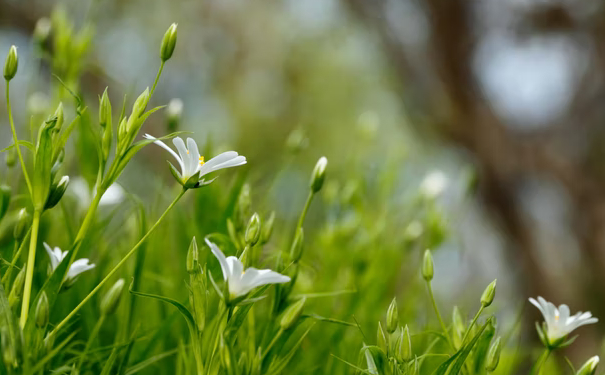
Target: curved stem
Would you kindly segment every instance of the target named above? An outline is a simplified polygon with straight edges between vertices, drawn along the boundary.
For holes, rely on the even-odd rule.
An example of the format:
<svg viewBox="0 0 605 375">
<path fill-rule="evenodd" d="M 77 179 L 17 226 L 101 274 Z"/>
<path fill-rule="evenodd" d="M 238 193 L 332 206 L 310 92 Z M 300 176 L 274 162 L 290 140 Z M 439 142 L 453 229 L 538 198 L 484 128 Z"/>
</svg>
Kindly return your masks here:
<svg viewBox="0 0 605 375">
<path fill-rule="evenodd" d="M 480 309 L 479 309 L 477 313 L 474 317 L 471 323 L 467 329 L 464 336 L 462 340 L 462 346 L 463 346 L 467 338 L 470 333 L 472 328 L 481 314 L 485 307 L 482 305 Z"/>
<path fill-rule="evenodd" d="M 451 339 L 449 335 L 449 333 L 441 316 L 435 300 L 432 288 L 431 283 L 430 281 L 427 281 L 427 286 L 429 295 L 435 312 L 445 336 L 447 341 L 451 348 L 455 349 L 455 348 Z"/>
<path fill-rule="evenodd" d="M 10 102 L 9 88 L 10 86 L 9 81 L 6 81 L 6 94 L 7 110 L 8 116 L 13 138 L 14 144 L 16 148 L 18 157 L 23 171 L 24 178 L 26 182 L 30 196 L 32 196 L 32 188 L 31 183 L 29 178 L 21 151 L 18 142 L 16 131 L 14 124 Z"/>
<path fill-rule="evenodd" d="M 532 375 L 539 375 L 543 366 L 552 352 L 552 350 L 548 348 L 545 348 L 544 352 L 543 352 L 534 366 L 531 372 Z"/>
<path fill-rule="evenodd" d="M 20 324 L 21 328 L 24 328 L 28 317 L 29 307 L 29 303 L 31 295 L 31 291 L 33 278 L 33 274 L 35 263 L 36 249 L 39 225 L 41 215 L 41 211 L 35 210 L 33 215 L 32 232 L 30 240 L 30 243 L 26 273 L 26 277 L 25 281 L 20 320 Z"/>
<path fill-rule="evenodd" d="M 279 338 L 280 338 L 284 331 L 281 327 L 280 327 L 279 331 L 276 334 L 265 350 L 261 358 L 261 364 L 265 358 Z"/>
<path fill-rule="evenodd" d="M 296 234 L 298 231 L 298 229 L 302 227 L 314 195 L 312 191 L 310 191 L 308 196 L 303 209 L 299 218 L 296 229 L 294 233 Z"/>
<path fill-rule="evenodd" d="M 186 192 L 186 189 L 183 189 L 149 230 L 139 241 L 120 261 L 78 305 L 57 325 L 49 335 L 50 336 L 56 333 L 80 310 L 86 302 L 88 302 L 101 288 L 118 270 L 136 251 L 145 241 L 149 236 L 160 224 L 168 213 Z"/>
<path fill-rule="evenodd" d="M 28 237 L 31 232 L 31 227 L 26 234 L 19 244 L 17 240 L 14 245 L 19 247 L 15 247 L 16 253 L 14 250 L 13 254 L 12 259 L 7 271 L 1 280 L 4 284 L 5 290 L 9 290 L 8 288 L 10 281 L 12 270 L 24 247 Z"/>
<path fill-rule="evenodd" d="M 150 96 L 153 95 L 154 92 L 159 81 L 159 79 L 163 70 L 165 63 L 163 60 L 161 63 L 157 74 L 153 85 L 150 92 Z"/>
<path fill-rule="evenodd" d="M 102 313 L 99 319 L 93 328 L 84 348 L 80 356 L 79 361 L 77 368 L 80 369 L 91 346 L 94 339 L 95 339 L 99 332 L 101 327 L 104 322 L 106 315 Z"/>
</svg>

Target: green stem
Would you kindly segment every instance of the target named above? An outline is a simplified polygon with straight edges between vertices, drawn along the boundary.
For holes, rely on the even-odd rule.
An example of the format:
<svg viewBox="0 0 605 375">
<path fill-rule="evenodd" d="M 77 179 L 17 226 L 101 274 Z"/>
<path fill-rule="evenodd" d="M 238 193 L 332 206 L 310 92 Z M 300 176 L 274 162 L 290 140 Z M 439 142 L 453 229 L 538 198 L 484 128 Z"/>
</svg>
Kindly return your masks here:
<svg viewBox="0 0 605 375">
<path fill-rule="evenodd" d="M 163 70 L 165 63 L 166 62 L 162 61 L 159 68 L 158 72 L 155 79 L 154 83 L 150 92 L 150 96 L 153 95 L 154 92 L 159 81 L 159 79 Z"/>
<path fill-rule="evenodd" d="M 2 276 L 2 281 L 4 285 L 5 290 L 9 291 L 9 285 L 11 277 L 12 269 L 14 268 L 15 264 L 21 253 L 28 236 L 31 230 L 31 227 L 25 236 L 20 243 L 17 241 L 15 241 L 15 247 L 13 253 L 12 259 L 7 271 L 3 277 Z"/>
<path fill-rule="evenodd" d="M 57 326 L 53 330 L 49 335 L 50 336 L 56 333 L 80 310 L 86 302 L 88 302 L 102 287 L 135 252 L 145 241 L 149 236 L 160 224 L 169 212 L 185 193 L 187 189 L 183 189 L 149 230 L 140 240 L 101 281 Z"/>
<path fill-rule="evenodd" d="M 463 346 L 467 338 L 470 333 L 472 328 L 475 324 L 477 320 L 481 314 L 485 307 L 486 306 L 481 305 L 481 307 L 478 311 L 476 315 L 474 317 L 471 323 L 465 332 L 465 334 L 462 340 L 462 346 Z"/>
<path fill-rule="evenodd" d="M 33 278 L 33 274 L 35 263 L 36 249 L 39 226 L 41 214 L 41 210 L 35 210 L 33 215 L 32 232 L 30 240 L 30 244 L 27 264 L 26 275 L 20 320 L 20 324 L 21 328 L 24 328 L 28 317 L 29 307 L 29 303 L 31 295 L 31 291 Z"/>
<path fill-rule="evenodd" d="M 226 305 L 219 317 L 210 337 L 208 338 L 212 339 L 213 335 L 215 338 L 213 348 L 211 353 L 210 351 L 210 356 L 207 361 L 208 363 L 208 368 L 209 372 L 211 370 L 211 366 L 218 346 L 219 338 L 218 332 L 223 318 L 229 309 Z"/>
<path fill-rule="evenodd" d="M 15 128 L 12 113 L 10 102 L 9 87 L 10 85 L 8 79 L 6 82 L 6 95 L 7 109 L 9 121 L 11 128 L 14 144 L 16 148 L 18 157 L 23 171 L 24 178 L 26 182 L 30 195 L 33 196 L 31 183 L 25 166 L 23 157 L 21 153 Z"/>
<path fill-rule="evenodd" d="M 86 235 L 91 224 L 93 220 L 102 197 L 105 191 L 98 187 L 96 193 L 89 207 L 85 217 L 76 236 L 74 244 L 81 242 Z M 74 250 L 74 254 L 78 251 Z M 75 257 L 75 254 L 72 256 Z"/>
<path fill-rule="evenodd" d="M 543 352 L 534 366 L 531 372 L 532 375 L 539 375 L 543 366 L 552 352 L 552 350 L 548 348 L 545 348 L 544 352 Z"/>
<path fill-rule="evenodd" d="M 79 369 L 80 369 L 91 346 L 94 339 L 95 339 L 99 332 L 101 327 L 104 322 L 106 315 L 102 313 L 99 319 L 95 325 L 92 331 L 80 356 L 79 363 L 77 367 Z"/>
<path fill-rule="evenodd" d="M 447 341 L 451 348 L 455 349 L 455 348 L 451 339 L 448 331 L 442 318 L 435 300 L 432 288 L 431 282 L 427 280 L 427 283 L 428 291 L 434 310 L 438 319 Z"/>
<path fill-rule="evenodd" d="M 304 206 L 303 211 L 302 211 L 298 221 L 296 229 L 294 233 L 296 234 L 297 233 L 299 228 L 302 228 L 305 219 L 314 195 L 312 191 L 310 191 Z"/>
<path fill-rule="evenodd" d="M 264 352 L 261 358 L 261 363 L 262 363 L 274 345 L 281 336 L 283 334 L 284 330 L 280 327 L 279 331 L 277 333 L 267 347 Z"/>
</svg>

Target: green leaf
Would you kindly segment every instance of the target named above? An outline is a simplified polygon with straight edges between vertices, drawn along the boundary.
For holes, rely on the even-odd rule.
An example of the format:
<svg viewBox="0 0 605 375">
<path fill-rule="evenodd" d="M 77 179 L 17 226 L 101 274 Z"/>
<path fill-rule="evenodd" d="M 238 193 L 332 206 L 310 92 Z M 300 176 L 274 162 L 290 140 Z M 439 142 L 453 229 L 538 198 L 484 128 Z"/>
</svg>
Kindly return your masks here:
<svg viewBox="0 0 605 375">
<path fill-rule="evenodd" d="M 35 147 L 33 143 L 28 141 L 20 140 L 18 142 L 19 147 L 20 146 L 24 146 L 28 149 L 33 152 L 35 152 Z M 15 144 L 11 144 L 11 145 L 5 148 L 0 150 L 0 152 L 5 152 L 10 150 L 14 148 L 15 146 Z"/>
<path fill-rule="evenodd" d="M 432 375 L 457 375 L 460 371 L 462 367 L 468 356 L 487 326 L 488 323 L 484 324 L 480 330 L 469 343 L 464 346 L 451 357 L 439 366 Z"/>
</svg>

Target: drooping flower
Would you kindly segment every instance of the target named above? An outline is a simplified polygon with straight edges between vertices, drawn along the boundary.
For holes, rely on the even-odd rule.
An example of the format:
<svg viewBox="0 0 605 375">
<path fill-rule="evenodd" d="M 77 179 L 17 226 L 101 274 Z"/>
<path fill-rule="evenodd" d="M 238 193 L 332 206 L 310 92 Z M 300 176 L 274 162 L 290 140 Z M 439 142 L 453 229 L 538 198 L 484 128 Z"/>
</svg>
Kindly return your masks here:
<svg viewBox="0 0 605 375">
<path fill-rule="evenodd" d="M 89 259 L 85 258 L 80 259 L 76 260 L 71 264 L 66 276 L 65 281 L 69 283 L 73 282 L 80 274 L 91 269 L 95 267 L 95 264 L 89 264 Z M 62 251 L 59 247 L 51 248 L 47 243 L 43 243 L 43 244 L 50 259 L 51 272 L 55 270 L 68 253 L 68 251 Z"/>
<path fill-rule="evenodd" d="M 177 180 L 186 188 L 196 188 L 207 184 L 213 181 L 205 181 L 203 177 L 212 172 L 222 169 L 239 166 L 247 163 L 246 158 L 234 151 L 230 151 L 224 152 L 207 161 L 200 155 L 197 144 L 192 138 L 187 138 L 187 144 L 179 137 L 173 138 L 173 143 L 177 149 L 178 154 L 164 143 L 160 140 L 148 134 L 144 134 L 146 139 L 154 140 L 154 143 L 168 151 L 178 162 L 180 167 L 180 174 L 171 163 L 171 171 Z"/>
<path fill-rule="evenodd" d="M 556 347 L 562 344 L 569 333 L 581 326 L 598 322 L 597 318 L 592 316 L 591 312 L 579 312 L 572 316 L 570 314 L 570 310 L 568 306 L 563 304 L 558 307 L 539 296 L 537 300 L 533 298 L 529 298 L 530 302 L 539 309 L 544 317 L 545 325 L 541 333 L 539 327 L 539 333 L 546 346 Z"/>
<path fill-rule="evenodd" d="M 218 247 L 218 246 L 207 239 L 204 239 L 219 262 L 221 267 L 224 279 L 227 284 L 229 295 L 228 297 L 229 301 L 236 300 L 246 295 L 253 289 L 257 287 L 269 284 L 285 283 L 291 280 L 289 277 L 268 269 L 261 270 L 251 267 L 245 270 L 243 264 L 237 257 L 233 256 L 226 257 Z"/>
</svg>

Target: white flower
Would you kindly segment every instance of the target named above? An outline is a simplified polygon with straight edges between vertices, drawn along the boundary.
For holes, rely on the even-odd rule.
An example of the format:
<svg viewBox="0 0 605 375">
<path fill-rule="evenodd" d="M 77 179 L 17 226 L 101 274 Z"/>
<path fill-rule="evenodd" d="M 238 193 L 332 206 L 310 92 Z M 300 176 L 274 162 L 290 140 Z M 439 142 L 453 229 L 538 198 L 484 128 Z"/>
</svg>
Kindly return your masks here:
<svg viewBox="0 0 605 375">
<path fill-rule="evenodd" d="M 420 185 L 420 190 L 423 195 L 430 198 L 434 198 L 438 196 L 447 188 L 449 184 L 449 180 L 447 176 L 440 170 L 436 170 L 429 173 L 422 181 Z"/>
<path fill-rule="evenodd" d="M 88 183 L 83 177 L 77 177 L 71 180 L 69 191 L 77 198 L 79 208 L 82 210 L 87 210 L 92 200 L 92 192 Z M 109 206 L 117 204 L 123 201 L 126 195 L 124 189 L 118 183 L 114 183 L 107 189 L 101 198 L 98 206 Z"/>
<path fill-rule="evenodd" d="M 77 260 L 72 263 L 67 273 L 66 277 L 66 281 L 73 281 L 80 274 L 95 267 L 95 264 L 89 264 L 89 260 L 87 258 L 83 258 Z M 43 243 L 43 244 L 50 259 L 51 265 L 51 271 L 54 271 L 68 253 L 68 251 L 62 251 L 59 247 L 51 248 L 47 243 Z"/>
<path fill-rule="evenodd" d="M 571 332 L 582 325 L 590 324 L 598 322 L 598 319 L 592 316 L 591 312 L 579 312 L 572 316 L 570 316 L 570 310 L 568 306 L 564 304 L 560 305 L 557 309 L 551 302 L 547 302 L 543 297 L 538 297 L 538 299 L 530 298 L 528 300 L 540 310 L 544 317 L 546 325 L 546 338 L 551 345 L 556 345 Z"/>
<path fill-rule="evenodd" d="M 233 300 L 239 297 L 243 297 L 253 289 L 263 285 L 279 283 L 285 283 L 291 280 L 289 277 L 268 269 L 259 270 L 255 268 L 251 267 L 244 271 L 244 267 L 242 263 L 237 257 L 233 256 L 226 257 L 218 247 L 217 245 L 206 239 L 206 242 L 217 259 L 220 263 L 224 278 L 228 285 L 229 299 Z"/>
<path fill-rule="evenodd" d="M 203 156 L 200 155 L 197 145 L 192 138 L 187 138 L 187 147 L 180 137 L 173 138 L 173 143 L 177 149 L 178 154 L 163 142 L 148 134 L 144 134 L 146 139 L 154 140 L 154 143 L 166 150 L 178 161 L 181 171 L 178 177 L 180 183 L 189 188 L 198 187 L 204 184 L 202 177 L 212 172 L 222 169 L 243 165 L 247 162 L 245 157 L 240 155 L 234 151 L 228 151 L 220 154 L 211 159 L 206 162 Z M 196 176 L 194 181 L 188 184 L 189 180 L 192 176 Z"/>
</svg>

